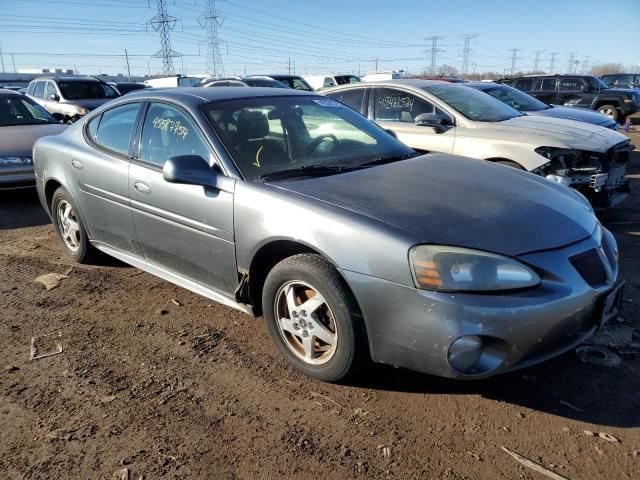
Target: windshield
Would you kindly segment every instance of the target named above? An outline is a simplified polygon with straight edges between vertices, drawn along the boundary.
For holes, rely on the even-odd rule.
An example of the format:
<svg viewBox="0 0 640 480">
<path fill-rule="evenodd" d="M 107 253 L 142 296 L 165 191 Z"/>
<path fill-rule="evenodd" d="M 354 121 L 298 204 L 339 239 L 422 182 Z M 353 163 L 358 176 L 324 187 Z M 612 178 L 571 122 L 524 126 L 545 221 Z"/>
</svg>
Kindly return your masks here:
<svg viewBox="0 0 640 480">
<path fill-rule="evenodd" d="M 117 92 L 113 88 L 106 84 L 96 81 L 59 81 L 58 84 L 63 97 L 66 100 L 97 99 L 102 99 L 115 98 L 119 96 Z"/>
<path fill-rule="evenodd" d="M 46 110 L 36 103 L 26 97 L 15 95 L 0 96 L 0 127 L 5 126 L 28 125 L 34 125 L 58 123 Z"/>
<path fill-rule="evenodd" d="M 359 83 L 361 82 L 360 78 L 354 75 L 337 75 L 339 76 L 334 76 L 335 81 L 337 85 L 341 85 L 353 83 Z"/>
<path fill-rule="evenodd" d="M 423 87 L 424 90 L 438 98 L 463 115 L 471 120 L 485 122 L 498 122 L 521 116 L 521 113 L 491 96 L 474 89 L 459 85 L 451 84 L 436 84 Z"/>
<path fill-rule="evenodd" d="M 278 172 L 298 170 L 323 174 L 339 173 L 348 169 L 361 167 L 366 163 L 377 161 L 381 162 L 416 155 L 414 151 L 398 141 L 372 122 L 344 105 L 326 97 L 306 96 L 287 96 L 255 98 L 217 102 L 206 106 L 204 110 L 237 166 L 247 180 L 254 181 L 264 179 Z"/>
<path fill-rule="evenodd" d="M 593 76 L 586 77 L 587 81 L 591 87 L 592 88 L 597 90 L 610 88 L 608 85 L 598 78 Z"/>
<path fill-rule="evenodd" d="M 549 106 L 533 97 L 517 89 L 507 86 L 497 86 L 493 87 L 480 89 L 479 90 L 484 92 L 519 111 L 523 112 L 544 110 L 549 108 Z"/>
</svg>

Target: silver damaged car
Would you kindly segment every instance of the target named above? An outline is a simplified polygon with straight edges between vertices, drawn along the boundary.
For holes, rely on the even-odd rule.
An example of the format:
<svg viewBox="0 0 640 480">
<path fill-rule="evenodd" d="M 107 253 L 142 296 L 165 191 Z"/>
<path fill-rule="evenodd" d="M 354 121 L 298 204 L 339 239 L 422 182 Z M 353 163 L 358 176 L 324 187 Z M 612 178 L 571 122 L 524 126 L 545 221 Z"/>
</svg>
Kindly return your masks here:
<svg viewBox="0 0 640 480">
<path fill-rule="evenodd" d="M 34 148 L 38 195 L 53 222 L 65 253 L 79 262 L 89 262 L 96 249 L 204 296 L 256 316 L 263 315 L 273 342 L 287 362 L 306 374 L 325 381 L 341 381 L 372 361 L 458 379 L 482 378 L 531 365 L 569 350 L 617 315 L 623 287 L 618 278 L 618 250 L 613 236 L 599 224 L 590 205 L 580 193 L 523 171 L 446 154 L 419 155 L 360 114 L 327 97 L 291 90 L 229 87 L 222 89 L 184 89 L 134 92 L 92 111 L 61 135 L 39 139 Z"/>
</svg>

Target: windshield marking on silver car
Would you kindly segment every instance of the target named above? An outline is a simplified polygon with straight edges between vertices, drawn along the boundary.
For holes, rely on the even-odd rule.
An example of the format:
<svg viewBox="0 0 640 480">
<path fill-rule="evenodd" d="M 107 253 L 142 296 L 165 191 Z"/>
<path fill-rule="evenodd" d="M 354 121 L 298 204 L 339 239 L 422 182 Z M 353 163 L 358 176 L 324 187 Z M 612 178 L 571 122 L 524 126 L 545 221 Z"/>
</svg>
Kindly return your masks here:
<svg viewBox="0 0 640 480">
<path fill-rule="evenodd" d="M 186 138 L 189 132 L 187 127 L 183 126 L 179 120 L 163 119 L 158 116 L 156 116 L 153 121 L 154 128 L 173 133 L 177 136 L 182 137 L 183 141 Z"/>
</svg>

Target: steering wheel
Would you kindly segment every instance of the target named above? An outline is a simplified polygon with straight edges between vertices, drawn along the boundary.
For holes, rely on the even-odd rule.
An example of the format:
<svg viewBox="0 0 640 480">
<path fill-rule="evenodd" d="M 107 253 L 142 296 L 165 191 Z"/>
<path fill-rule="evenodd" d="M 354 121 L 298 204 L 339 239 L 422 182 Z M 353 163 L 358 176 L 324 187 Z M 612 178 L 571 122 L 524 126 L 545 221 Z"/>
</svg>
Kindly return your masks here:
<svg viewBox="0 0 640 480">
<path fill-rule="evenodd" d="M 328 133 L 326 134 L 322 134 L 317 137 L 309 144 L 305 150 L 305 153 L 308 154 L 313 153 L 324 140 L 329 138 L 334 142 L 334 148 L 338 141 L 337 137 L 334 134 Z"/>
</svg>

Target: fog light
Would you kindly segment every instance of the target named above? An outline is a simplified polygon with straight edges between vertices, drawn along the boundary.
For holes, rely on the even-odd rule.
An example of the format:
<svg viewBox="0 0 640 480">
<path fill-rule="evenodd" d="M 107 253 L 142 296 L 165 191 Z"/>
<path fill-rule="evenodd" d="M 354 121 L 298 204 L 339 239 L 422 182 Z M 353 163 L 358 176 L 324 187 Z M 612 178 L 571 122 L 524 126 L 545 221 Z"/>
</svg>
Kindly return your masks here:
<svg viewBox="0 0 640 480">
<path fill-rule="evenodd" d="M 450 345 L 448 353 L 448 361 L 451 366 L 462 373 L 468 373 L 478 361 L 482 355 L 484 346 L 482 338 L 478 336 L 465 336 L 457 339 Z"/>
</svg>

